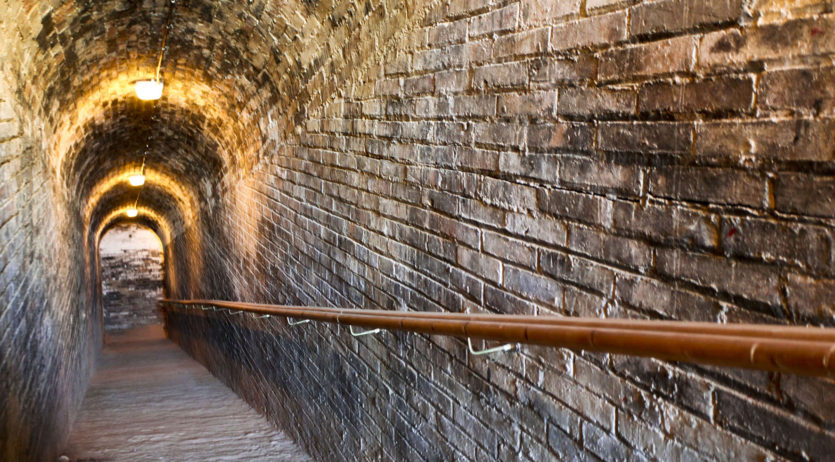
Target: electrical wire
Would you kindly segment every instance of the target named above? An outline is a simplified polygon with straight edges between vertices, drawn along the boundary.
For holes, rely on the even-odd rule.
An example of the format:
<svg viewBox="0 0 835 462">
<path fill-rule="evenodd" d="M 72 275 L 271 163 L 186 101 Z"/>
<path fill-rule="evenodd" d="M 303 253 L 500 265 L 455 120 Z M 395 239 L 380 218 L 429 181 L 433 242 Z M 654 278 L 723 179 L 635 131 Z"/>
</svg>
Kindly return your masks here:
<svg viewBox="0 0 835 462">
<path fill-rule="evenodd" d="M 160 74 L 165 52 L 167 48 L 167 41 L 169 33 L 172 28 L 172 24 L 174 9 L 176 5 L 176 0 L 170 0 L 169 8 L 167 16 L 166 23 L 163 33 L 163 38 L 155 72 L 155 80 L 160 81 Z M 153 132 L 149 131 L 145 149 L 143 153 L 142 162 L 139 174 L 144 176 L 144 172 L 148 153 L 150 149 L 150 145 L 152 133 Z M 156 120 L 157 108 L 156 101 L 153 101 L 152 112 L 152 125 Z M 137 192 L 136 198 L 134 202 L 133 209 L 136 210 L 141 193 L 141 187 Z"/>
<path fill-rule="evenodd" d="M 171 0 L 165 27 L 163 35 L 162 45 L 159 56 L 155 74 L 155 80 L 159 81 L 159 76 L 161 69 L 163 59 L 166 49 L 167 40 L 169 32 L 172 27 L 173 12 L 176 4 L 176 0 Z"/>
</svg>

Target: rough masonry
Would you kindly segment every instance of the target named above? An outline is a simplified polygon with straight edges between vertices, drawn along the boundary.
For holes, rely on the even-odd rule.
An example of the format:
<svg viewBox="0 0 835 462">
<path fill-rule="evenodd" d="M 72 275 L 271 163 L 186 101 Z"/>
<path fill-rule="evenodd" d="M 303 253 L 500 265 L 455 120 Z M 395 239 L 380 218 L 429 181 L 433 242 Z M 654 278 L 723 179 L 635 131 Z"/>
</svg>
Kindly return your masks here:
<svg viewBox="0 0 835 462">
<path fill-rule="evenodd" d="M 137 327 L 159 324 L 163 321 L 157 302 L 163 295 L 163 251 L 161 243 L 155 233 L 147 228 L 133 224 L 123 224 L 108 230 L 101 240 L 99 247 L 100 262 L 102 274 L 103 306 L 103 322 L 105 331 L 116 332 Z"/>
<path fill-rule="evenodd" d="M 554 0 L 178 1 L 162 72 L 165 96 L 155 104 L 138 102 L 131 83 L 153 73 L 168 2 L 6 2 L 0 25 L 0 234 L 0 384 L 0 440 L 5 458 L 47 459 L 57 453 L 86 386 L 101 333 L 101 280 L 95 252 L 105 230 L 120 224 L 137 194 L 125 181 L 149 151 L 137 222 L 156 232 L 163 244 L 165 290 L 170 296 L 397 310 L 432 310 L 834 326 L 835 322 L 835 139 L 833 112 L 835 4 L 830 0 Z M 341 328 L 319 324 L 288 327 L 283 321 L 172 310 L 166 314 L 170 336 L 257 409 L 286 430 L 315 458 L 332 460 L 767 459 L 823 460 L 835 445 L 835 394 L 830 380 L 532 347 L 486 358 L 468 356 L 463 340 L 391 333 L 355 339 Z"/>
</svg>

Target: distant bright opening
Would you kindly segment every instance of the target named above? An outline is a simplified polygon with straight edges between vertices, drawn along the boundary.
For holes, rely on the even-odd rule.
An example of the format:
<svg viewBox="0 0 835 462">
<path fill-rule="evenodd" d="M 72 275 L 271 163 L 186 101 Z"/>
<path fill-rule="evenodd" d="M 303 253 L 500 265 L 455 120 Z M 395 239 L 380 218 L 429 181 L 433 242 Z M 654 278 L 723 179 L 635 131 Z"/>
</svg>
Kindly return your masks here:
<svg viewBox="0 0 835 462">
<path fill-rule="evenodd" d="M 137 327 L 162 324 L 162 316 L 156 304 L 163 292 L 163 246 L 158 236 L 148 228 L 134 224 L 114 226 L 103 236 L 99 246 L 99 251 L 101 270 L 105 331 L 111 333 Z"/>
</svg>

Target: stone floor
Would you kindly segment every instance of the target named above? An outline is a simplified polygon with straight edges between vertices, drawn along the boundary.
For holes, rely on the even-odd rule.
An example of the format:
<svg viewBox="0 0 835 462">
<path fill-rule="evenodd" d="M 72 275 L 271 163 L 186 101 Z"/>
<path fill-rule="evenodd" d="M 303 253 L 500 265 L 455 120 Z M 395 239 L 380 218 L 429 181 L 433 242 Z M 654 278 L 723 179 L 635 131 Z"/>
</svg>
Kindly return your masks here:
<svg viewBox="0 0 835 462">
<path fill-rule="evenodd" d="M 137 329 L 117 336 L 109 336 L 96 372 L 72 431 L 62 460 L 84 461 L 149 460 L 242 460 L 309 461 L 309 456 L 291 440 L 272 425 L 200 365 L 165 337 L 161 327 Z"/>
</svg>

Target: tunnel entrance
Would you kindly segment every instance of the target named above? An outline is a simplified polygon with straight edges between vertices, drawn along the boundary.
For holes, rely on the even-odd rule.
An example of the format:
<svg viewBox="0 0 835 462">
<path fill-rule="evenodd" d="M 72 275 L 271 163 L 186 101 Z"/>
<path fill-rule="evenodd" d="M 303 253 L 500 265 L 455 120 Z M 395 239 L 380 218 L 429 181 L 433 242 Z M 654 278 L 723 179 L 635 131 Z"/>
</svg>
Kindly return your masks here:
<svg viewBox="0 0 835 462">
<path fill-rule="evenodd" d="M 162 296 L 163 286 L 163 247 L 160 239 L 152 230 L 137 224 L 121 224 L 113 227 L 103 235 L 99 248 L 103 301 L 103 325 L 106 333 L 117 333 L 131 328 L 162 324 L 162 316 L 156 301 Z"/>
</svg>

